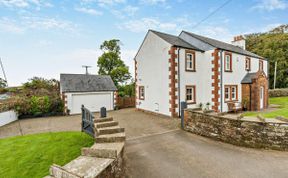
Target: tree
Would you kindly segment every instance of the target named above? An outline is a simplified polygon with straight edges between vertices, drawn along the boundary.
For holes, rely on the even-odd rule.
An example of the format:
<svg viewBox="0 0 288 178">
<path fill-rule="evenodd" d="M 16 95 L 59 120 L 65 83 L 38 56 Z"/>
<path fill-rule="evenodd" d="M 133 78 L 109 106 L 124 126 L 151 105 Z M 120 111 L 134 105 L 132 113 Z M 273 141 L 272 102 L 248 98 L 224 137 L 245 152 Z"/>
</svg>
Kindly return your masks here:
<svg viewBox="0 0 288 178">
<path fill-rule="evenodd" d="M 103 52 L 103 54 L 98 58 L 97 65 L 99 69 L 98 74 L 103 75 L 110 75 L 113 81 L 118 88 L 121 83 L 123 83 L 131 78 L 131 77 L 128 66 L 125 65 L 120 56 L 120 44 L 119 46 L 120 41 L 116 39 L 113 39 L 108 41 L 104 41 L 100 48 Z"/>
<path fill-rule="evenodd" d="M 269 84 L 270 88 L 273 88 L 274 78 L 274 71 L 276 60 L 277 62 L 277 71 L 276 88 L 288 88 L 288 35 L 287 31 L 288 29 L 288 25 L 282 25 L 268 32 L 264 33 L 257 33 L 246 35 L 247 49 L 248 50 L 266 58 L 269 62 Z"/>
<path fill-rule="evenodd" d="M 1 78 L 0 79 L 0 88 L 4 88 L 7 87 L 7 81 Z"/>
</svg>

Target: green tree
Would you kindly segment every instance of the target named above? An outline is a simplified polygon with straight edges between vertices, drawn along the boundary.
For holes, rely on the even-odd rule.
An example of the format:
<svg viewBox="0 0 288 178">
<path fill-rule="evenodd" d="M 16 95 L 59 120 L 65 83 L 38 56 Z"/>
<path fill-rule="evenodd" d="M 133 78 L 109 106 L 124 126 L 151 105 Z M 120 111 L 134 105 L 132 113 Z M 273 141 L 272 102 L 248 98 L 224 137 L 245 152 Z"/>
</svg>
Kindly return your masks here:
<svg viewBox="0 0 288 178">
<path fill-rule="evenodd" d="M 287 32 L 288 28 L 288 25 L 282 25 L 268 32 L 264 33 L 257 33 L 246 35 L 247 50 L 255 53 L 268 59 L 269 65 L 269 82 L 270 88 L 273 88 L 274 78 L 274 71 L 276 60 L 277 62 L 277 71 L 276 88 L 288 88 L 288 36 Z"/>
<path fill-rule="evenodd" d="M 131 77 L 128 66 L 125 65 L 120 56 L 120 44 L 119 46 L 120 41 L 116 39 L 113 39 L 108 41 L 104 41 L 100 48 L 103 52 L 103 54 L 98 58 L 97 65 L 99 69 L 98 74 L 103 75 L 110 75 L 116 86 L 119 87 L 119 85 L 125 82 L 131 78 Z"/>
<path fill-rule="evenodd" d="M 7 87 L 7 83 L 6 80 L 5 80 L 1 78 L 0 79 L 0 88 L 4 88 Z"/>
</svg>

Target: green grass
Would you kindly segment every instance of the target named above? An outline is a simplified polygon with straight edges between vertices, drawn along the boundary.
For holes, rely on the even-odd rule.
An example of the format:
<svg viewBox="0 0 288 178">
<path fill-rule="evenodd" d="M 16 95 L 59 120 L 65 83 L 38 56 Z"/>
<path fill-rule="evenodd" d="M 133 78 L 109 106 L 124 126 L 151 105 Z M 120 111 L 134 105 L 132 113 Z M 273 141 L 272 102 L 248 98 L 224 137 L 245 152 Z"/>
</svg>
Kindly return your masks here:
<svg viewBox="0 0 288 178">
<path fill-rule="evenodd" d="M 23 136 L 11 137 L 13 138 L 0 139 L 0 177 L 11 178 L 25 178 L 42 177 L 48 174 L 50 165 L 54 163 L 60 165 L 65 165 L 65 164 L 79 156 L 81 152 L 81 147 L 91 146 L 94 142 L 92 137 L 80 132 L 59 132 L 57 133 L 47 133 Z"/>
<path fill-rule="evenodd" d="M 288 97 L 274 97 L 269 99 L 269 104 L 274 104 L 279 105 L 279 108 L 273 111 L 269 112 L 247 112 L 242 115 L 246 116 L 257 116 L 259 114 L 263 115 L 266 118 L 274 118 L 278 116 L 282 116 L 283 117 L 288 118 Z"/>
</svg>

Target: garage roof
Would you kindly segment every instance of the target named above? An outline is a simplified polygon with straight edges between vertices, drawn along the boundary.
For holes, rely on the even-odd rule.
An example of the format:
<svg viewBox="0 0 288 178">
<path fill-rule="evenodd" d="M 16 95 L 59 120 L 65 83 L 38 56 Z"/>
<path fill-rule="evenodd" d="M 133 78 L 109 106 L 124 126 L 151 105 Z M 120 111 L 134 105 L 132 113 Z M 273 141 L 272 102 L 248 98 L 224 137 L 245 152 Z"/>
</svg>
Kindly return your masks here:
<svg viewBox="0 0 288 178">
<path fill-rule="evenodd" d="M 110 76 L 106 75 L 93 75 L 87 74 L 89 75 L 83 74 L 60 74 L 60 83 L 61 91 L 64 92 L 90 92 L 109 91 L 116 91 L 117 89 L 113 81 Z"/>
</svg>

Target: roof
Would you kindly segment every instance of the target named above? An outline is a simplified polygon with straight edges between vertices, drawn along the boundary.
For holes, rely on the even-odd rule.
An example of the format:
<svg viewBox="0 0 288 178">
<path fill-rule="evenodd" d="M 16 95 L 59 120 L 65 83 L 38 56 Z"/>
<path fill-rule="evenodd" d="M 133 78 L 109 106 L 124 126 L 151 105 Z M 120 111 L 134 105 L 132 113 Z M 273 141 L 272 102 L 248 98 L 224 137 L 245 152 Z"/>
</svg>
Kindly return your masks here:
<svg viewBox="0 0 288 178">
<path fill-rule="evenodd" d="M 241 84 L 251 84 L 252 83 L 252 79 L 256 77 L 257 73 L 247 73 L 243 79 L 242 78 Z"/>
<path fill-rule="evenodd" d="M 152 30 L 149 30 L 152 32 L 170 44 L 175 46 L 191 49 L 200 51 L 204 51 L 188 43 L 177 36 L 172 35 L 156 31 Z"/>
<path fill-rule="evenodd" d="M 252 57 L 263 59 L 265 59 L 264 58 L 260 56 L 248 51 L 243 49 L 240 47 L 227 43 L 213 39 L 206 37 L 202 36 L 189 32 L 183 31 L 183 32 L 208 44 L 216 48 L 217 48 L 233 52 L 240 54 L 246 55 Z"/>
<path fill-rule="evenodd" d="M 110 76 L 106 75 L 100 75 L 72 74 L 60 74 L 60 85 L 62 92 L 90 92 L 109 91 L 116 91 L 117 89 L 113 81 Z"/>
</svg>

